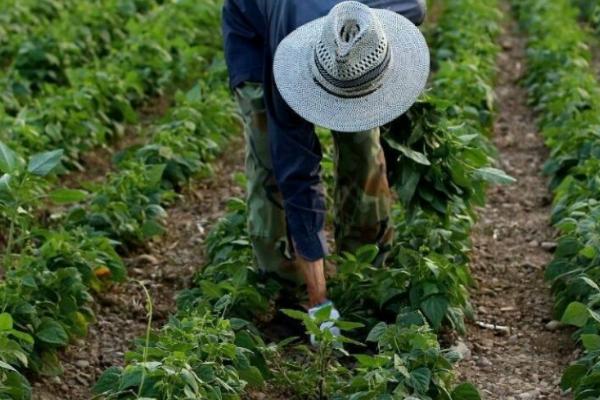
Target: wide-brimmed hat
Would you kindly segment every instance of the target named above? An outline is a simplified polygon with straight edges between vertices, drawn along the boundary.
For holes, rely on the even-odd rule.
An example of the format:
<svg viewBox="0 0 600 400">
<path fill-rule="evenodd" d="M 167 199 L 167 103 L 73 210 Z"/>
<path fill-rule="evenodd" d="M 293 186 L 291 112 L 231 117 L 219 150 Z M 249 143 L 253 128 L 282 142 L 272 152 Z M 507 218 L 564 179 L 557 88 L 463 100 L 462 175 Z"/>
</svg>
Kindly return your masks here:
<svg viewBox="0 0 600 400">
<path fill-rule="evenodd" d="M 274 59 L 274 78 L 278 89 L 284 99 L 296 113 L 311 123 L 327 128 L 344 132 L 357 132 L 383 125 L 397 118 L 411 107 L 425 88 L 430 69 L 429 49 L 422 34 L 414 24 L 406 18 L 389 10 L 374 9 L 355 1 L 346 1 L 335 6 L 328 15 L 303 25 L 287 36 L 278 46 Z"/>
</svg>

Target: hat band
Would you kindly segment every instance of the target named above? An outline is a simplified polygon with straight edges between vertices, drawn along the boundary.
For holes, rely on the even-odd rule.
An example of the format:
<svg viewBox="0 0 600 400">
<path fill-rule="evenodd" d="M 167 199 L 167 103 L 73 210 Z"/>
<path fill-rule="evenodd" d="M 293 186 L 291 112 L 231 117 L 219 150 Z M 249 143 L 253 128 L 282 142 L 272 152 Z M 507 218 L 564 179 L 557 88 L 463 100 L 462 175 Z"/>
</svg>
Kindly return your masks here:
<svg viewBox="0 0 600 400">
<path fill-rule="evenodd" d="M 342 80 L 335 77 L 328 73 L 315 52 L 313 66 L 313 75 L 316 83 L 329 93 L 338 97 L 347 98 L 357 98 L 366 96 L 374 92 L 381 86 L 380 84 L 391 62 L 391 50 L 388 45 L 382 62 L 361 76 L 351 80 Z"/>
</svg>

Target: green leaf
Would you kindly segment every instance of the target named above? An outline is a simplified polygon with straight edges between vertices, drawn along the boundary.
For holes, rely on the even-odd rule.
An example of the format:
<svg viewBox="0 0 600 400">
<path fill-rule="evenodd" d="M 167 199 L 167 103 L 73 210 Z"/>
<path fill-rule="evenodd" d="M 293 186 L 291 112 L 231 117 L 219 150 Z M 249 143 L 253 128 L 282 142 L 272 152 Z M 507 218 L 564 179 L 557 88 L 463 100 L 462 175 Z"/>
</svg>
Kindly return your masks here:
<svg viewBox="0 0 600 400">
<path fill-rule="evenodd" d="M 590 316 L 588 308 L 585 304 L 578 302 L 571 302 L 568 306 L 563 315 L 561 319 L 561 322 L 579 327 L 583 327 L 587 322 Z"/>
<path fill-rule="evenodd" d="M 598 284 L 588 277 L 586 276 L 581 276 L 579 279 L 583 281 L 586 284 L 597 291 L 600 292 L 600 286 L 598 286 Z"/>
<path fill-rule="evenodd" d="M 111 391 L 117 391 L 122 371 L 120 367 L 113 366 L 104 371 L 92 389 L 94 394 L 100 394 L 105 393 Z"/>
<path fill-rule="evenodd" d="M 9 174 L 5 174 L 0 177 L 0 196 L 1 194 L 3 198 L 11 198 L 11 191 L 10 182 L 12 178 L 13 177 Z"/>
<path fill-rule="evenodd" d="M 389 358 L 386 356 L 373 356 L 365 354 L 354 354 L 353 356 L 355 357 L 361 366 L 372 368 L 379 368 L 384 366 L 388 362 Z"/>
<path fill-rule="evenodd" d="M 388 325 L 384 322 L 380 322 L 374 326 L 369 333 L 367 338 L 366 341 L 369 342 L 378 342 L 380 338 L 386 330 Z"/>
<path fill-rule="evenodd" d="M 421 367 L 410 372 L 410 383 L 413 388 L 420 394 L 425 394 L 428 392 L 431 379 L 431 371 L 426 367 Z"/>
<path fill-rule="evenodd" d="M 561 387 L 563 390 L 567 390 L 570 388 L 574 388 L 578 386 L 580 380 L 585 377 L 588 372 L 588 368 L 584 365 L 578 364 L 572 364 L 567 368 L 563 374 L 561 381 Z"/>
<path fill-rule="evenodd" d="M 53 169 L 57 167 L 63 154 L 63 149 L 58 150 L 50 151 L 37 154 L 32 156 L 29 161 L 27 169 L 29 173 L 39 176 L 45 176 L 49 174 Z"/>
<path fill-rule="evenodd" d="M 584 346 L 587 351 L 595 351 L 600 350 L 600 335 L 596 334 L 582 334 L 581 337 L 582 342 Z"/>
<path fill-rule="evenodd" d="M 51 319 L 45 319 L 38 327 L 36 334 L 36 337 L 41 341 L 45 343 L 53 345 L 64 346 L 68 344 L 68 335 L 62 325 L 56 321 Z"/>
<path fill-rule="evenodd" d="M 0 172 L 9 173 L 16 172 L 19 168 L 19 159 L 18 155 L 1 141 L 0 142 Z"/>
<path fill-rule="evenodd" d="M 240 370 L 239 369 L 239 374 L 240 378 L 248 382 L 251 386 L 256 388 L 264 385 L 264 379 L 260 371 L 257 367 L 252 366 L 252 367 Z"/>
<path fill-rule="evenodd" d="M 88 197 L 88 192 L 83 190 L 62 188 L 63 189 L 57 189 L 49 193 L 49 197 L 54 203 L 59 204 L 66 204 L 84 201 Z"/>
<path fill-rule="evenodd" d="M 32 390 L 29 382 L 23 375 L 16 371 L 11 371 L 6 374 L 2 382 L 3 389 L 4 389 L 2 393 L 9 396 L 8 398 L 15 400 L 27 400 L 31 399 L 32 395 Z"/>
<path fill-rule="evenodd" d="M 13 319 L 11 315 L 11 314 L 5 312 L 0 314 L 0 331 L 5 331 L 12 330 L 13 328 Z"/>
<path fill-rule="evenodd" d="M 579 255 L 580 255 L 590 260 L 595 258 L 596 256 L 596 249 L 592 246 L 586 246 L 579 251 Z"/>
<path fill-rule="evenodd" d="M 422 153 L 409 148 L 392 140 L 388 140 L 388 144 L 393 148 L 398 151 L 399 151 L 405 156 L 410 159 L 419 164 L 428 166 L 432 164 L 430 162 L 427 158 L 426 155 Z"/>
<path fill-rule="evenodd" d="M 377 367 L 378 363 L 376 358 L 370 355 L 362 354 L 355 354 L 352 356 L 354 356 L 361 366 L 368 367 Z"/>
<path fill-rule="evenodd" d="M 590 317 L 595 320 L 599 325 L 600 323 L 600 314 L 591 309 L 588 309 Z"/>
<path fill-rule="evenodd" d="M 188 386 L 186 389 L 190 388 L 192 391 L 192 393 L 197 393 L 199 388 L 198 384 L 197 379 L 194 374 L 193 374 L 187 369 L 182 369 L 180 373 L 184 381 L 187 385 Z M 162 363 L 158 363 L 159 365 Z"/>
<path fill-rule="evenodd" d="M 487 182 L 494 184 L 511 184 L 516 182 L 516 179 L 510 176 L 503 171 L 502 170 L 490 167 L 482 167 L 484 168 L 479 168 L 474 171 L 475 175 Z"/>
<path fill-rule="evenodd" d="M 25 343 L 32 345 L 34 344 L 34 340 L 32 336 L 24 332 L 19 331 L 14 329 L 10 331 L 10 333 L 13 337 L 22 341 Z"/>
<path fill-rule="evenodd" d="M 469 383 L 464 383 L 457 386 L 452 392 L 451 396 L 452 400 L 482 400 L 479 392 L 475 386 Z"/>
<path fill-rule="evenodd" d="M 340 328 L 340 329 L 345 331 L 349 331 L 357 329 L 364 327 L 364 324 L 356 322 L 337 320 L 339 321 L 335 321 L 335 325 Z"/>
<path fill-rule="evenodd" d="M 0 368 L 7 370 L 13 371 L 16 372 L 17 370 L 9 364 L 1 360 L 0 361 Z"/>
<path fill-rule="evenodd" d="M 44 351 L 41 356 L 42 364 L 40 371 L 41 374 L 49 376 L 57 376 L 63 373 L 64 371 L 62 367 L 56 351 L 54 350 L 50 350 L 48 351 Z"/>
<path fill-rule="evenodd" d="M 427 298 L 421 302 L 420 307 L 423 312 L 430 322 L 434 329 L 439 329 L 448 309 L 449 303 L 448 299 L 442 295 L 435 295 Z"/>
<path fill-rule="evenodd" d="M 149 238 L 162 235 L 164 232 L 164 228 L 159 222 L 154 219 L 150 219 L 146 221 L 145 221 L 141 228 L 143 234 L 145 238 Z"/>
<path fill-rule="evenodd" d="M 148 166 L 147 172 L 149 180 L 152 185 L 158 185 L 161 183 L 162 179 L 166 166 L 166 164 L 155 164 L 157 165 Z"/>
<path fill-rule="evenodd" d="M 331 304 L 327 304 L 327 305 L 320 308 L 315 312 L 314 317 L 316 321 L 321 322 L 329 320 L 330 318 L 333 307 Z"/>
<path fill-rule="evenodd" d="M 562 238 L 559 242 L 554 254 L 557 258 L 564 257 L 569 257 L 573 256 L 577 254 L 581 248 L 581 244 L 579 242 L 576 238 L 567 236 Z"/>
<path fill-rule="evenodd" d="M 197 370 L 197 374 L 200 379 L 206 382 L 210 382 L 214 380 L 215 378 L 215 373 L 214 368 L 210 365 L 205 364 L 200 366 Z"/>
<path fill-rule="evenodd" d="M 191 102 L 196 102 L 202 100 L 202 93 L 201 88 L 199 84 L 196 84 L 195 86 L 186 93 L 186 100 L 190 101 Z"/>
<path fill-rule="evenodd" d="M 375 245 L 364 245 L 357 250 L 355 255 L 358 260 L 362 262 L 371 264 L 376 258 L 380 251 L 379 247 Z"/>
<path fill-rule="evenodd" d="M 137 387 L 141 382 L 142 377 L 143 373 L 143 368 L 138 366 L 128 366 L 125 370 L 121 376 L 119 387 L 119 391 L 133 387 Z"/>
<path fill-rule="evenodd" d="M 413 198 L 419 183 L 421 179 L 421 174 L 417 170 L 415 166 L 411 165 L 408 165 L 402 169 L 400 182 L 396 185 L 398 194 L 401 200 L 405 205 L 410 203 Z"/>
<path fill-rule="evenodd" d="M 281 312 L 282 312 L 287 316 L 294 319 L 298 320 L 303 321 L 307 318 L 307 313 L 296 310 L 290 309 L 282 309 Z"/>
<path fill-rule="evenodd" d="M 243 319 L 232 317 L 230 320 L 231 328 L 235 331 L 237 331 L 249 325 L 251 323 Z"/>
</svg>

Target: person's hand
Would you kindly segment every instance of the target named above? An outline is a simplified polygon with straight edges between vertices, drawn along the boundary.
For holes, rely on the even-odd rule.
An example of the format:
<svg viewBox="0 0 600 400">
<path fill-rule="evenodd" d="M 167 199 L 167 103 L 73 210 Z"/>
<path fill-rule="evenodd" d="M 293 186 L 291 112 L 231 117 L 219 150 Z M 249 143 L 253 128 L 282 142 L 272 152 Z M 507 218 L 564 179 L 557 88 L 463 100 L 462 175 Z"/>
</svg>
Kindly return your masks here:
<svg viewBox="0 0 600 400">
<path fill-rule="evenodd" d="M 335 337 L 339 337 L 341 333 L 339 328 L 335 325 L 335 321 L 339 320 L 340 314 L 331 301 L 328 300 L 323 303 L 309 309 L 308 313 L 311 319 L 321 323 L 319 327 L 322 332 L 328 330 Z M 314 334 L 310 334 L 310 341 L 311 345 L 316 347 L 319 343 Z M 329 315 L 322 315 L 325 311 Z"/>
</svg>

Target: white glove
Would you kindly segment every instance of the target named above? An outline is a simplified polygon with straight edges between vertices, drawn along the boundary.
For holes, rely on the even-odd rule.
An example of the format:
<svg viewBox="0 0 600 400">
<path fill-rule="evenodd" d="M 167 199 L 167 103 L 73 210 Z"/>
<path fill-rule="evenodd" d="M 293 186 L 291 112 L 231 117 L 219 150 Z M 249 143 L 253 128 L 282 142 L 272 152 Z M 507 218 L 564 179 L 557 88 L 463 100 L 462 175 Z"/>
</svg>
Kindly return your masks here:
<svg viewBox="0 0 600 400">
<path fill-rule="evenodd" d="M 340 314 L 331 301 L 327 301 L 323 303 L 308 310 L 308 314 L 313 320 L 316 319 L 315 314 L 321 310 L 326 307 L 331 307 L 329 316 L 327 321 L 321 323 L 320 328 L 321 331 L 329 330 L 335 337 L 339 337 L 341 333 L 339 328 L 335 326 L 334 321 L 339 320 Z M 318 346 L 318 342 L 313 333 L 310 336 L 310 342 L 312 346 Z"/>
</svg>

